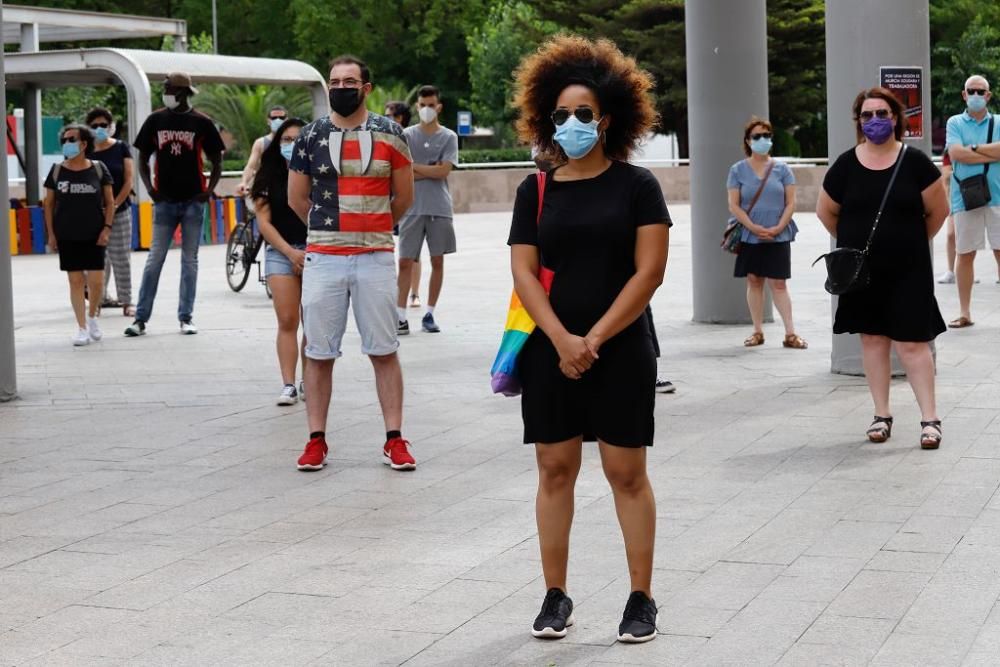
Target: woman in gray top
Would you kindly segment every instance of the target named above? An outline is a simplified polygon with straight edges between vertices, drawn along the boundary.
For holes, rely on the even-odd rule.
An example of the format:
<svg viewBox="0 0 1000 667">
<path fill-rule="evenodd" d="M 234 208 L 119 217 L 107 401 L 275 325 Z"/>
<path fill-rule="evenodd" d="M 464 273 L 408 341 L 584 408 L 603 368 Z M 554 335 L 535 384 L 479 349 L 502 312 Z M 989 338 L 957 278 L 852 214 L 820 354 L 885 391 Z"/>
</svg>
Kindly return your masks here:
<svg viewBox="0 0 1000 667">
<path fill-rule="evenodd" d="M 792 218 L 795 205 L 795 179 L 787 165 L 771 159 L 772 127 L 768 121 L 753 117 L 744 128 L 743 149 L 748 158 L 732 165 L 727 181 L 729 208 L 733 219 L 743 226 L 740 251 L 736 259 L 734 276 L 747 278 L 747 300 L 754 328 L 753 334 L 744 341 L 744 346 L 751 347 L 764 344 L 763 323 L 764 290 L 765 280 L 770 286 L 774 303 L 780 314 L 785 327 L 784 348 L 807 349 L 807 343 L 794 332 L 791 300 L 785 283 L 790 276 L 790 246 L 798 230 Z"/>
</svg>

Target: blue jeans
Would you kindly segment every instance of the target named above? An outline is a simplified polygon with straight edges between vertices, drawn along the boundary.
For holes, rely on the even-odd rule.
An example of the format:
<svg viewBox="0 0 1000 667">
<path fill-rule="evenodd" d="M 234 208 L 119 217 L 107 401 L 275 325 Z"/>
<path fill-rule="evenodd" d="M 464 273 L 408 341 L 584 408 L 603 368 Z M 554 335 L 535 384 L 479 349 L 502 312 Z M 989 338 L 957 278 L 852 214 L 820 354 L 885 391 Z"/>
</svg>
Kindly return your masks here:
<svg viewBox="0 0 1000 667">
<path fill-rule="evenodd" d="M 159 202 L 154 205 L 154 214 L 152 246 L 144 268 L 135 319 L 147 323 L 151 315 L 162 268 L 176 228 L 181 225 L 182 249 L 178 318 L 181 322 L 191 320 L 196 294 L 198 263 L 198 251 L 203 228 L 204 203 L 194 200 L 179 202 Z"/>
</svg>

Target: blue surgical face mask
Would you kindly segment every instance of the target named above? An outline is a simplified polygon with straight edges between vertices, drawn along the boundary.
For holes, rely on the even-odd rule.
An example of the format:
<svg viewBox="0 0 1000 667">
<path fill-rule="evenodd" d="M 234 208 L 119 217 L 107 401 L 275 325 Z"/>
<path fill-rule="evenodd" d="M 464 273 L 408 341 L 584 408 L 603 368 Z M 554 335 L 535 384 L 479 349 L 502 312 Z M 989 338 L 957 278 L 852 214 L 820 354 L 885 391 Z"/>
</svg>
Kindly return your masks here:
<svg viewBox="0 0 1000 667">
<path fill-rule="evenodd" d="M 98 143 L 102 143 L 108 141 L 109 137 L 110 137 L 108 128 L 99 127 L 94 130 L 95 137 Z"/>
<path fill-rule="evenodd" d="M 977 95 L 968 95 L 967 104 L 968 111 L 977 112 L 983 111 L 986 107 L 987 103 L 985 96 Z"/>
<path fill-rule="evenodd" d="M 62 153 L 65 159 L 72 159 L 76 157 L 80 154 L 81 150 L 79 142 L 67 142 L 62 144 Z"/>
<path fill-rule="evenodd" d="M 751 138 L 750 147 L 753 152 L 758 154 L 765 155 L 769 153 L 773 144 L 772 140 L 767 138 L 762 137 L 755 140 Z"/>
<path fill-rule="evenodd" d="M 269 121 L 269 125 L 272 132 L 276 132 L 284 122 L 286 120 L 283 118 L 274 118 Z"/>
<path fill-rule="evenodd" d="M 595 119 L 589 123 L 584 123 L 578 120 L 574 115 L 570 115 L 566 122 L 556 127 L 554 138 L 569 158 L 578 159 L 585 157 L 593 149 L 599 138 L 598 130 L 599 120 Z"/>
<path fill-rule="evenodd" d="M 294 143 L 284 143 L 280 145 L 280 151 L 282 155 L 286 160 L 286 161 L 290 161 L 292 158 L 294 150 Z"/>
</svg>

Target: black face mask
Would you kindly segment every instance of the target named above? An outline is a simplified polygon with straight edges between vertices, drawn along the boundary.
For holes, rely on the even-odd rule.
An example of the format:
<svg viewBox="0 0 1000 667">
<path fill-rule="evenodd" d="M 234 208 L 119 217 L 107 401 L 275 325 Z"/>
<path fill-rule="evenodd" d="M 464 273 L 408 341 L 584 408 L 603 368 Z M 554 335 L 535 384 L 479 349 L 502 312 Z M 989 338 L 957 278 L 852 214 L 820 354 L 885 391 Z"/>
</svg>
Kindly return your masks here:
<svg viewBox="0 0 1000 667">
<path fill-rule="evenodd" d="M 361 90 L 357 88 L 334 88 L 329 90 L 329 99 L 332 109 L 339 115 L 345 117 L 349 116 L 357 110 L 362 101 Z"/>
</svg>

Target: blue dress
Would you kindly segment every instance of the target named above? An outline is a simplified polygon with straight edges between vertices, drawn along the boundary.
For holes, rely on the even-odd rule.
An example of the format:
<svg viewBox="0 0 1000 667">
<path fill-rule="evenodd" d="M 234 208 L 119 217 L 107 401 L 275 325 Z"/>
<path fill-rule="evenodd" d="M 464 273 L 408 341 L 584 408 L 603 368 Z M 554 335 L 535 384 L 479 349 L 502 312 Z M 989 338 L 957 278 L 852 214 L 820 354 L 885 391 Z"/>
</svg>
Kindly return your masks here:
<svg viewBox="0 0 1000 667">
<path fill-rule="evenodd" d="M 762 239 L 744 228 L 742 232 L 742 249 L 736 259 L 734 277 L 744 277 L 751 274 L 766 278 L 781 279 L 790 279 L 790 245 L 799 230 L 792 220 L 787 227 L 774 239 Z M 754 223 L 765 228 L 777 227 L 785 208 L 785 187 L 796 183 L 791 169 L 784 163 L 774 160 L 774 166 L 759 198 L 749 216 Z M 747 158 L 732 165 L 727 181 L 727 189 L 737 188 L 740 192 L 741 208 L 747 210 L 761 183 L 761 179 L 754 172 Z"/>
</svg>

